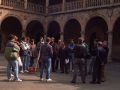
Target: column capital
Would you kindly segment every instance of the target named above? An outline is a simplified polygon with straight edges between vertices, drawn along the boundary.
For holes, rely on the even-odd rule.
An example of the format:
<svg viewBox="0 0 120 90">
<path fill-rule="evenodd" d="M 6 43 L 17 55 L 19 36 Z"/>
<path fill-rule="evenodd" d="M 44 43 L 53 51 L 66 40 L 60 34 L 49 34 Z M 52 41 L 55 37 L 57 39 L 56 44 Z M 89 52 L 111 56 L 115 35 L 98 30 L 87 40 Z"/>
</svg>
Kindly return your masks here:
<svg viewBox="0 0 120 90">
<path fill-rule="evenodd" d="M 85 35 L 85 31 L 83 31 L 79 32 L 83 35 Z"/>
</svg>

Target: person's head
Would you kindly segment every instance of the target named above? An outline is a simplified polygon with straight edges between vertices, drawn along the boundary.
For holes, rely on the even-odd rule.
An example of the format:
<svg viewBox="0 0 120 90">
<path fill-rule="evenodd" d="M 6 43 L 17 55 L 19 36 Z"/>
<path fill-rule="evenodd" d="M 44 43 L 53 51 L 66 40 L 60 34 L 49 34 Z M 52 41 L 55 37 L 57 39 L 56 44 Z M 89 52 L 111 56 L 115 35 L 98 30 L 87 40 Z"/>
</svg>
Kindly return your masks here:
<svg viewBox="0 0 120 90">
<path fill-rule="evenodd" d="M 84 40 L 83 38 L 78 38 L 78 42 L 79 44 L 83 44 Z"/>
<path fill-rule="evenodd" d="M 40 37 L 40 41 L 42 42 L 43 41 L 43 37 Z"/>
<path fill-rule="evenodd" d="M 58 44 L 62 44 L 60 43 L 62 42 L 59 38 L 58 43 Z"/>
<path fill-rule="evenodd" d="M 28 43 L 30 42 L 30 38 L 28 36 L 26 39 L 27 44 Z"/>
<path fill-rule="evenodd" d="M 51 42 L 51 38 L 49 37 L 47 37 L 46 42 L 49 43 Z"/>
<path fill-rule="evenodd" d="M 14 34 L 10 34 L 8 37 L 9 40 L 15 40 L 15 35 Z"/>
<path fill-rule="evenodd" d="M 31 39 L 30 42 L 32 46 L 34 43 L 34 39 Z"/>
<path fill-rule="evenodd" d="M 97 39 L 94 40 L 94 45 L 98 45 L 99 40 Z"/>
<path fill-rule="evenodd" d="M 108 42 L 107 41 L 103 41 L 103 46 L 108 46 Z"/>
<path fill-rule="evenodd" d="M 27 38 L 25 35 L 23 38 L 22 36 L 22 41 L 26 42 Z"/>
<path fill-rule="evenodd" d="M 65 41 L 60 42 L 62 43 L 62 46 L 65 46 L 66 45 Z"/>
<path fill-rule="evenodd" d="M 72 45 L 74 43 L 74 39 L 71 39 L 70 42 Z"/>
<path fill-rule="evenodd" d="M 98 42 L 98 46 L 102 46 L 103 43 L 100 41 Z"/>
<path fill-rule="evenodd" d="M 17 35 L 16 37 L 15 35 L 15 41 L 19 40 L 18 39 Z"/>
<path fill-rule="evenodd" d="M 55 40 L 53 36 L 51 39 L 51 42 L 54 42 Z"/>
</svg>

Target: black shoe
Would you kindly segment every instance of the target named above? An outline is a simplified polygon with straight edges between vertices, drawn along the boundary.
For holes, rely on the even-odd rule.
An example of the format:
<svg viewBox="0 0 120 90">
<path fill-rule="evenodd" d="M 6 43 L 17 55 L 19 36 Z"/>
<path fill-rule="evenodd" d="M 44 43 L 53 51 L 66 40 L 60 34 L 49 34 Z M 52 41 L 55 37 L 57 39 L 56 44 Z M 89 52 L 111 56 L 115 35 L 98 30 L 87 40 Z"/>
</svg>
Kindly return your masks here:
<svg viewBox="0 0 120 90">
<path fill-rule="evenodd" d="M 71 83 L 75 83 L 77 82 L 71 81 Z"/>
<path fill-rule="evenodd" d="M 88 83 L 94 84 L 96 83 L 92 81 Z"/>
<path fill-rule="evenodd" d="M 97 84 L 101 84 L 101 82 L 96 82 Z"/>
</svg>

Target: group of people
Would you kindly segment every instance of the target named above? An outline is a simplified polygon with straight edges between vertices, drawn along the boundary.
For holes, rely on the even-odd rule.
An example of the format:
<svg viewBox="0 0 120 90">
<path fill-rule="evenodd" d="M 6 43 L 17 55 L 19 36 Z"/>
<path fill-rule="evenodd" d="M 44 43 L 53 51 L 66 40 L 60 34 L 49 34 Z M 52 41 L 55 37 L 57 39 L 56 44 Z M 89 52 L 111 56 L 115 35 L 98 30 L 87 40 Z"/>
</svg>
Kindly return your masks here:
<svg viewBox="0 0 120 90">
<path fill-rule="evenodd" d="M 67 45 L 64 41 L 60 40 L 59 39 L 57 44 L 55 41 L 55 39 L 56 38 L 52 37 L 53 38 L 47 37 L 45 42 L 43 38 L 44 37 L 40 37 L 40 41 L 39 41 L 36 46 L 34 39 L 30 39 L 29 37 L 22 37 L 21 41 L 19 43 L 16 35 L 10 34 L 8 43 L 6 44 L 5 53 L 5 57 L 8 61 L 7 72 L 7 76 L 9 81 L 12 81 L 11 74 L 11 70 L 13 70 L 14 74 L 14 81 L 22 82 L 20 81 L 22 81 L 18 76 L 18 71 L 19 69 L 21 73 L 28 72 L 29 72 L 29 67 L 34 67 L 34 63 L 36 59 L 38 63 L 39 61 L 40 75 L 40 79 L 42 82 L 43 78 L 44 68 L 46 68 L 46 81 L 50 81 L 52 80 L 50 77 L 50 70 L 52 70 L 52 72 L 56 72 L 58 69 L 60 63 L 60 67 L 61 73 L 64 73 L 69 74 L 70 72 L 71 62 L 72 64 L 72 72 L 74 72 L 73 78 L 71 82 L 72 83 L 76 83 L 77 74 L 79 70 L 82 80 L 83 83 L 86 83 L 85 70 L 85 62 L 86 58 L 89 53 L 89 48 L 87 44 L 85 43 L 83 38 L 78 38 L 78 43 L 76 44 L 74 44 L 74 40 L 72 39 L 70 40 L 70 44 Z M 101 83 L 101 81 L 105 81 L 106 80 L 105 75 L 105 65 L 107 62 L 107 54 L 109 50 L 108 50 L 106 41 L 102 43 L 96 39 L 94 40 L 94 45 L 91 51 L 92 51 L 91 58 L 90 66 L 88 74 L 91 74 L 92 72 L 93 79 L 90 83 L 94 84 L 95 83 Z M 22 65 L 19 65 L 20 62 L 19 61 L 21 58 Z M 102 68 L 102 73 L 101 71 Z M 98 81 L 95 80 L 97 79 Z"/>
</svg>

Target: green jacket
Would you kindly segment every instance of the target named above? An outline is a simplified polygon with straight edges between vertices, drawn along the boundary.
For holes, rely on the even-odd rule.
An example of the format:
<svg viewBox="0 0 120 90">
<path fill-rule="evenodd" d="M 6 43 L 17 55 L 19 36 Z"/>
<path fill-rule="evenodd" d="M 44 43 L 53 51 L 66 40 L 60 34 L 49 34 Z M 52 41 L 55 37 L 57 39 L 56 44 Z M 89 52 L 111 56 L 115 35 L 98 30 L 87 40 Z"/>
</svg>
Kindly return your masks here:
<svg viewBox="0 0 120 90">
<path fill-rule="evenodd" d="M 7 45 L 6 43 L 5 53 L 4 51 L 5 57 L 7 60 L 17 60 L 18 58 L 18 54 L 20 50 L 20 47 L 13 41 L 8 41 Z"/>
</svg>

